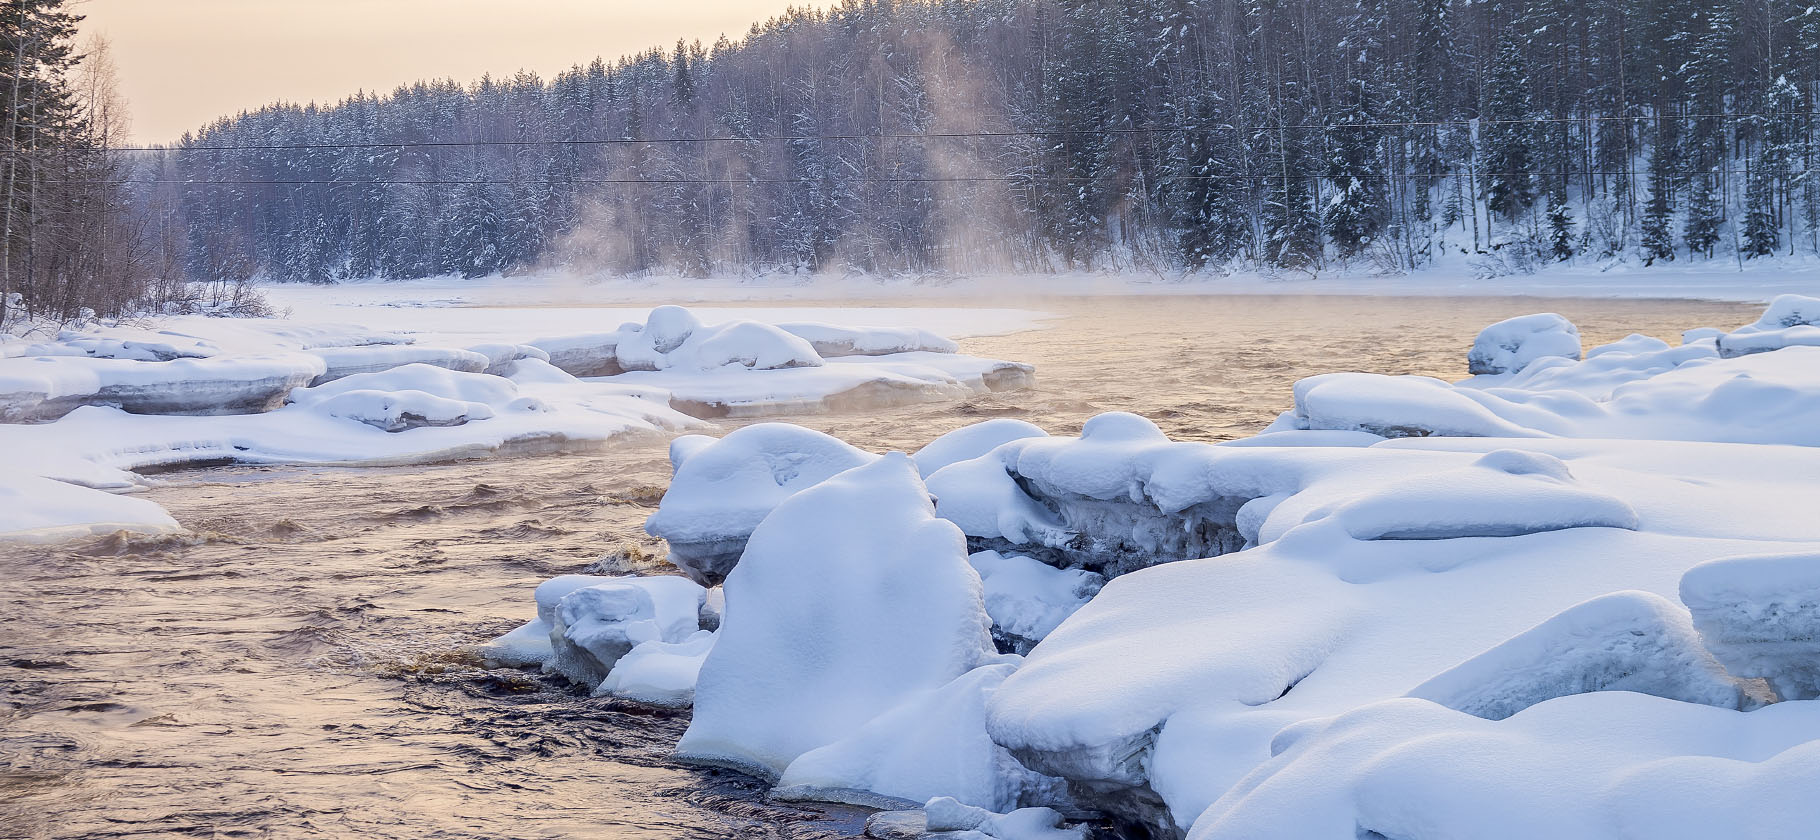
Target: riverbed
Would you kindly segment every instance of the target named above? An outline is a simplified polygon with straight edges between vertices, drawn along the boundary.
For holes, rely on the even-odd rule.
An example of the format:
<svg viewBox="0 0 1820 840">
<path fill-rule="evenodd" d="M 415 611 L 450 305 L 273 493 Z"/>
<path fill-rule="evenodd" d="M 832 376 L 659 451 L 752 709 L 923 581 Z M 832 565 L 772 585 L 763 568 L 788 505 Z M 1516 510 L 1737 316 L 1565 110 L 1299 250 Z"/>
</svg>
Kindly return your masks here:
<svg viewBox="0 0 1820 840">
<path fill-rule="evenodd" d="M 663 571 L 663 545 L 641 531 L 670 477 L 664 439 L 648 436 L 581 453 L 375 469 L 228 467 L 163 473 L 149 495 L 193 533 L 159 538 L 112 537 L 48 547 L 0 546 L 0 838 L 152 837 L 615 838 L 840 837 L 858 834 L 863 811 L 764 803 L 760 784 L 733 774 L 684 768 L 666 758 L 688 715 L 584 696 L 537 674 L 488 669 L 464 650 L 529 618 L 531 587 L 555 574 Z M 871 450 L 914 449 L 943 432 L 992 417 L 1017 417 L 1066 435 L 1103 410 L 1145 414 L 1178 440 L 1218 441 L 1256 433 L 1290 405 L 1290 384 L 1307 375 L 1346 370 L 1462 378 L 1471 337 L 1488 322 L 1535 311 L 1557 311 L 1579 324 L 1588 347 L 1640 331 L 1676 343 L 1681 329 L 1752 322 L 1760 306 L 1680 301 L 1225 296 L 1050 298 L 1001 302 L 1052 314 L 1045 329 L 961 341 L 963 352 L 1036 364 L 1035 389 L 859 414 L 770 418 L 809 425 Z"/>
</svg>

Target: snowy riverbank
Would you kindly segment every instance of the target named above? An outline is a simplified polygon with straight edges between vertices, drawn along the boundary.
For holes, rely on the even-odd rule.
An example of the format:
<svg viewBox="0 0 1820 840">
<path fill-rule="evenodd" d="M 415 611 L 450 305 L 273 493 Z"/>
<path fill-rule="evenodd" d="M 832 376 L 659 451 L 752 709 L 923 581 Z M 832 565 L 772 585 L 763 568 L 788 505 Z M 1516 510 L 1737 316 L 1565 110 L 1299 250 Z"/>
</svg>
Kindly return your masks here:
<svg viewBox="0 0 1820 840">
<path fill-rule="evenodd" d="M 56 540 L 117 530 L 167 534 L 179 525 L 155 505 L 122 495 L 146 485 L 135 470 L 214 464 L 384 465 L 582 448 L 636 433 L 656 434 L 706 426 L 699 418 L 849 410 L 949 399 L 1025 387 L 1033 375 L 1029 365 L 960 355 L 954 341 L 912 326 L 845 326 L 804 320 L 725 320 L 709 323 L 681 306 L 636 311 L 643 319 L 601 332 L 601 310 L 562 310 L 555 319 L 534 310 L 518 318 L 453 319 L 438 311 L 439 333 L 394 331 L 385 310 L 368 310 L 358 322 L 180 317 L 139 325 L 94 323 L 70 329 L 50 340 L 0 340 L 0 448 L 9 454 L 0 480 L 0 539 Z M 534 328 L 584 323 L 593 332 L 537 338 Z M 761 313 L 776 319 L 799 317 L 799 309 Z"/>
<path fill-rule="evenodd" d="M 692 578 L 652 593 L 650 579 L 593 580 L 538 591 L 538 618 L 512 638 L 514 662 L 546 662 L 600 694 L 695 703 L 678 755 L 776 781 L 778 796 L 929 809 L 903 822 L 967 828 L 995 838 L 1060 837 L 1058 819 L 1095 815 L 1166 837 L 1705 837 L 1719 826 L 1745 837 L 1788 837 L 1819 817 L 1805 793 L 1820 766 L 1811 629 L 1820 578 L 1820 530 L 1807 513 L 1819 499 L 1820 300 L 1782 298 L 1758 322 L 1732 331 L 1692 330 L 1677 343 L 1636 337 L 1582 352 L 1571 323 L 1544 318 L 1494 325 L 1472 351 L 1480 375 L 1461 382 L 1342 373 L 1303 381 L 1291 409 L 1264 435 L 1217 445 L 1174 441 L 1137 415 L 1105 413 L 1072 438 L 1003 420 L 957 430 L 909 457 L 865 452 L 813 431 L 773 423 L 672 444 L 675 479 L 649 526 Z"/>
</svg>

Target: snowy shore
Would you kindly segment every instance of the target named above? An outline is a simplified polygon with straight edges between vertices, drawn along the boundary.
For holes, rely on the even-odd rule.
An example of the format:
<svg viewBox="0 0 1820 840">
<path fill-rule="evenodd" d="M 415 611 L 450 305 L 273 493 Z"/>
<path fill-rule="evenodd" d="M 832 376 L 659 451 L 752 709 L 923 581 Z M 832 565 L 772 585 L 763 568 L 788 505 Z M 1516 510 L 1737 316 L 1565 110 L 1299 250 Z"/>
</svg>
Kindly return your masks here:
<svg viewBox="0 0 1820 840">
<path fill-rule="evenodd" d="M 961 355 L 953 341 L 924 329 L 897 325 L 856 327 L 800 320 L 799 310 L 764 313 L 789 318 L 781 324 L 740 318 L 705 324 L 697 312 L 661 305 L 610 331 L 540 338 L 523 333 L 550 319 L 536 315 L 492 320 L 484 330 L 442 333 L 465 344 L 432 343 L 427 335 L 376 329 L 365 324 L 271 319 L 166 318 L 149 326 L 91 323 L 38 339 L 0 338 L 0 450 L 8 453 L 0 484 L 0 540 L 52 541 L 119 530 L 169 534 L 180 526 L 156 505 L 125 495 L 147 484 L 134 470 L 215 464 L 388 465 L 593 447 L 626 436 L 708 428 L 701 418 L 857 410 L 1027 387 L 1034 373 L 1028 365 Z M 597 325 L 600 311 L 580 312 Z"/>
<path fill-rule="evenodd" d="M 1820 815 L 1807 792 L 1820 776 L 1820 716 L 1812 635 L 1820 616 L 1819 438 L 1820 300 L 1782 297 L 1756 323 L 1729 330 L 1692 329 L 1676 343 L 1638 336 L 1583 351 L 1571 323 L 1542 315 L 1491 326 L 1470 353 L 1480 374 L 1461 382 L 1349 373 L 1315 377 L 1296 386 L 1294 407 L 1263 435 L 1223 444 L 1176 442 L 1138 415 L 1105 413 L 1070 438 L 1004 419 L 961 429 L 910 455 L 868 453 L 811 430 L 773 423 L 673 443 L 674 481 L 647 529 L 671 542 L 681 602 L 645 590 L 657 581 L 627 577 L 538 590 L 538 619 L 486 650 L 501 660 L 563 672 L 600 694 L 695 705 L 677 756 L 773 780 L 775 796 L 904 809 L 878 825 L 958 828 L 1005 840 L 1082 836 L 1062 820 L 1097 816 L 1155 836 L 1335 838 L 1797 836 Z"/>
</svg>

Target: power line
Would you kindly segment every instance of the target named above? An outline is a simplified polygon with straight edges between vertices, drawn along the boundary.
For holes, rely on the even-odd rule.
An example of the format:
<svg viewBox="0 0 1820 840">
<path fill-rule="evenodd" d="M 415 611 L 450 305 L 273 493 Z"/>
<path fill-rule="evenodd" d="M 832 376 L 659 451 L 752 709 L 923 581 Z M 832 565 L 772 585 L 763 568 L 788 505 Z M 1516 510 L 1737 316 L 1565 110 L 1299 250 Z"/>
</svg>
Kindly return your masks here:
<svg viewBox="0 0 1820 840">
<path fill-rule="evenodd" d="M 780 142 L 808 142 L 1088 136 L 1114 136 L 1221 131 L 1327 131 L 1384 128 L 1434 128 L 1477 125 L 1599 123 L 1616 121 L 1643 122 L 1673 120 L 1732 120 L 1820 117 L 1820 112 L 1785 112 L 1781 113 L 1722 113 L 1634 116 L 1535 117 L 1529 118 L 1426 121 L 1381 121 L 1339 124 L 1311 124 L 1236 126 L 1232 124 L 1065 130 L 1054 129 L 960 132 L 927 132 L 803 135 L 714 136 L 706 137 L 541 139 L 527 140 L 371 141 L 331 143 L 141 146 L 86 150 L 108 152 L 275 151 L 495 147 L 522 148 L 552 146 L 620 146 L 624 145 Z"/>
<path fill-rule="evenodd" d="M 454 179 L 401 180 L 397 179 L 202 179 L 42 179 L 47 183 L 103 185 L 258 186 L 429 186 L 559 184 L 602 185 L 732 185 L 822 183 L 826 178 L 804 177 L 800 178 L 774 178 L 556 179 L 552 180 Z M 1047 182 L 1076 183 L 1109 180 L 1109 176 L 1023 175 L 994 175 L 990 176 L 901 177 L 859 177 L 836 179 L 841 183 L 890 183 Z M 1533 177 L 1537 178 L 1637 176 L 1641 172 L 1577 170 L 1550 172 L 1460 172 L 1349 175 L 1345 177 L 1362 180 L 1439 179 L 1454 177 Z M 1274 181 L 1286 177 L 1298 179 L 1324 179 L 1330 176 L 1317 173 L 1286 175 L 1278 173 L 1210 175 L 1146 175 L 1147 180 L 1174 181 Z M 1749 175 L 1749 169 L 1717 169 L 1686 173 L 1687 178 L 1721 175 Z M 1820 168 L 1788 171 L 1786 175 L 1795 176 L 1820 172 Z"/>
</svg>

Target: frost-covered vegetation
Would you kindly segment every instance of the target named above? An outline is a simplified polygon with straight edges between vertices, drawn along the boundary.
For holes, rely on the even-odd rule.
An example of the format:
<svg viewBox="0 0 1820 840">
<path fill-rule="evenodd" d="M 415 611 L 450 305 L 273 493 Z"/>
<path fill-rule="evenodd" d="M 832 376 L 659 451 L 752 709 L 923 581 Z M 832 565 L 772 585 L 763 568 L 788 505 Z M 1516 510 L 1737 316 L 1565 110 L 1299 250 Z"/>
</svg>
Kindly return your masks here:
<svg viewBox="0 0 1820 840">
<path fill-rule="evenodd" d="M 694 582 L 684 609 L 724 602 L 646 643 L 669 677 L 696 673 L 693 720 L 676 753 L 685 760 L 740 769 L 775 783 L 774 796 L 887 807 L 871 821 L 874 836 L 1081 837 L 1065 819 L 1106 818 L 1133 836 L 1188 838 L 1710 837 L 1799 835 L 1812 818 L 1820 727 L 1813 633 L 1820 620 L 1820 532 L 1810 515 L 1820 460 L 1810 426 L 1820 385 L 1820 349 L 1795 343 L 1737 356 L 1718 352 L 1724 339 L 1802 327 L 1820 300 L 1782 297 L 1760 323 L 1732 331 L 1693 329 L 1679 349 L 1639 335 L 1582 352 L 1574 325 L 1548 313 L 1492 325 L 1472 352 L 1497 370 L 1460 382 L 1336 373 L 1297 387 L 1297 406 L 1264 435 L 1223 444 L 1176 442 L 1136 414 L 1103 413 L 1070 438 L 1002 419 L 952 432 L 913 455 L 864 453 L 818 432 L 777 424 L 676 441 L 675 479 L 649 529 L 671 539 Z M 493 646 L 539 631 L 557 648 L 574 641 L 546 604 L 561 578 L 538 589 L 539 619 Z M 650 666 L 629 656 L 581 679 L 598 693 L 618 693 Z M 624 627 L 641 627 L 651 610 L 628 599 Z M 616 579 L 587 605 L 627 594 Z M 693 562 L 712 545 L 712 576 Z"/>
</svg>

